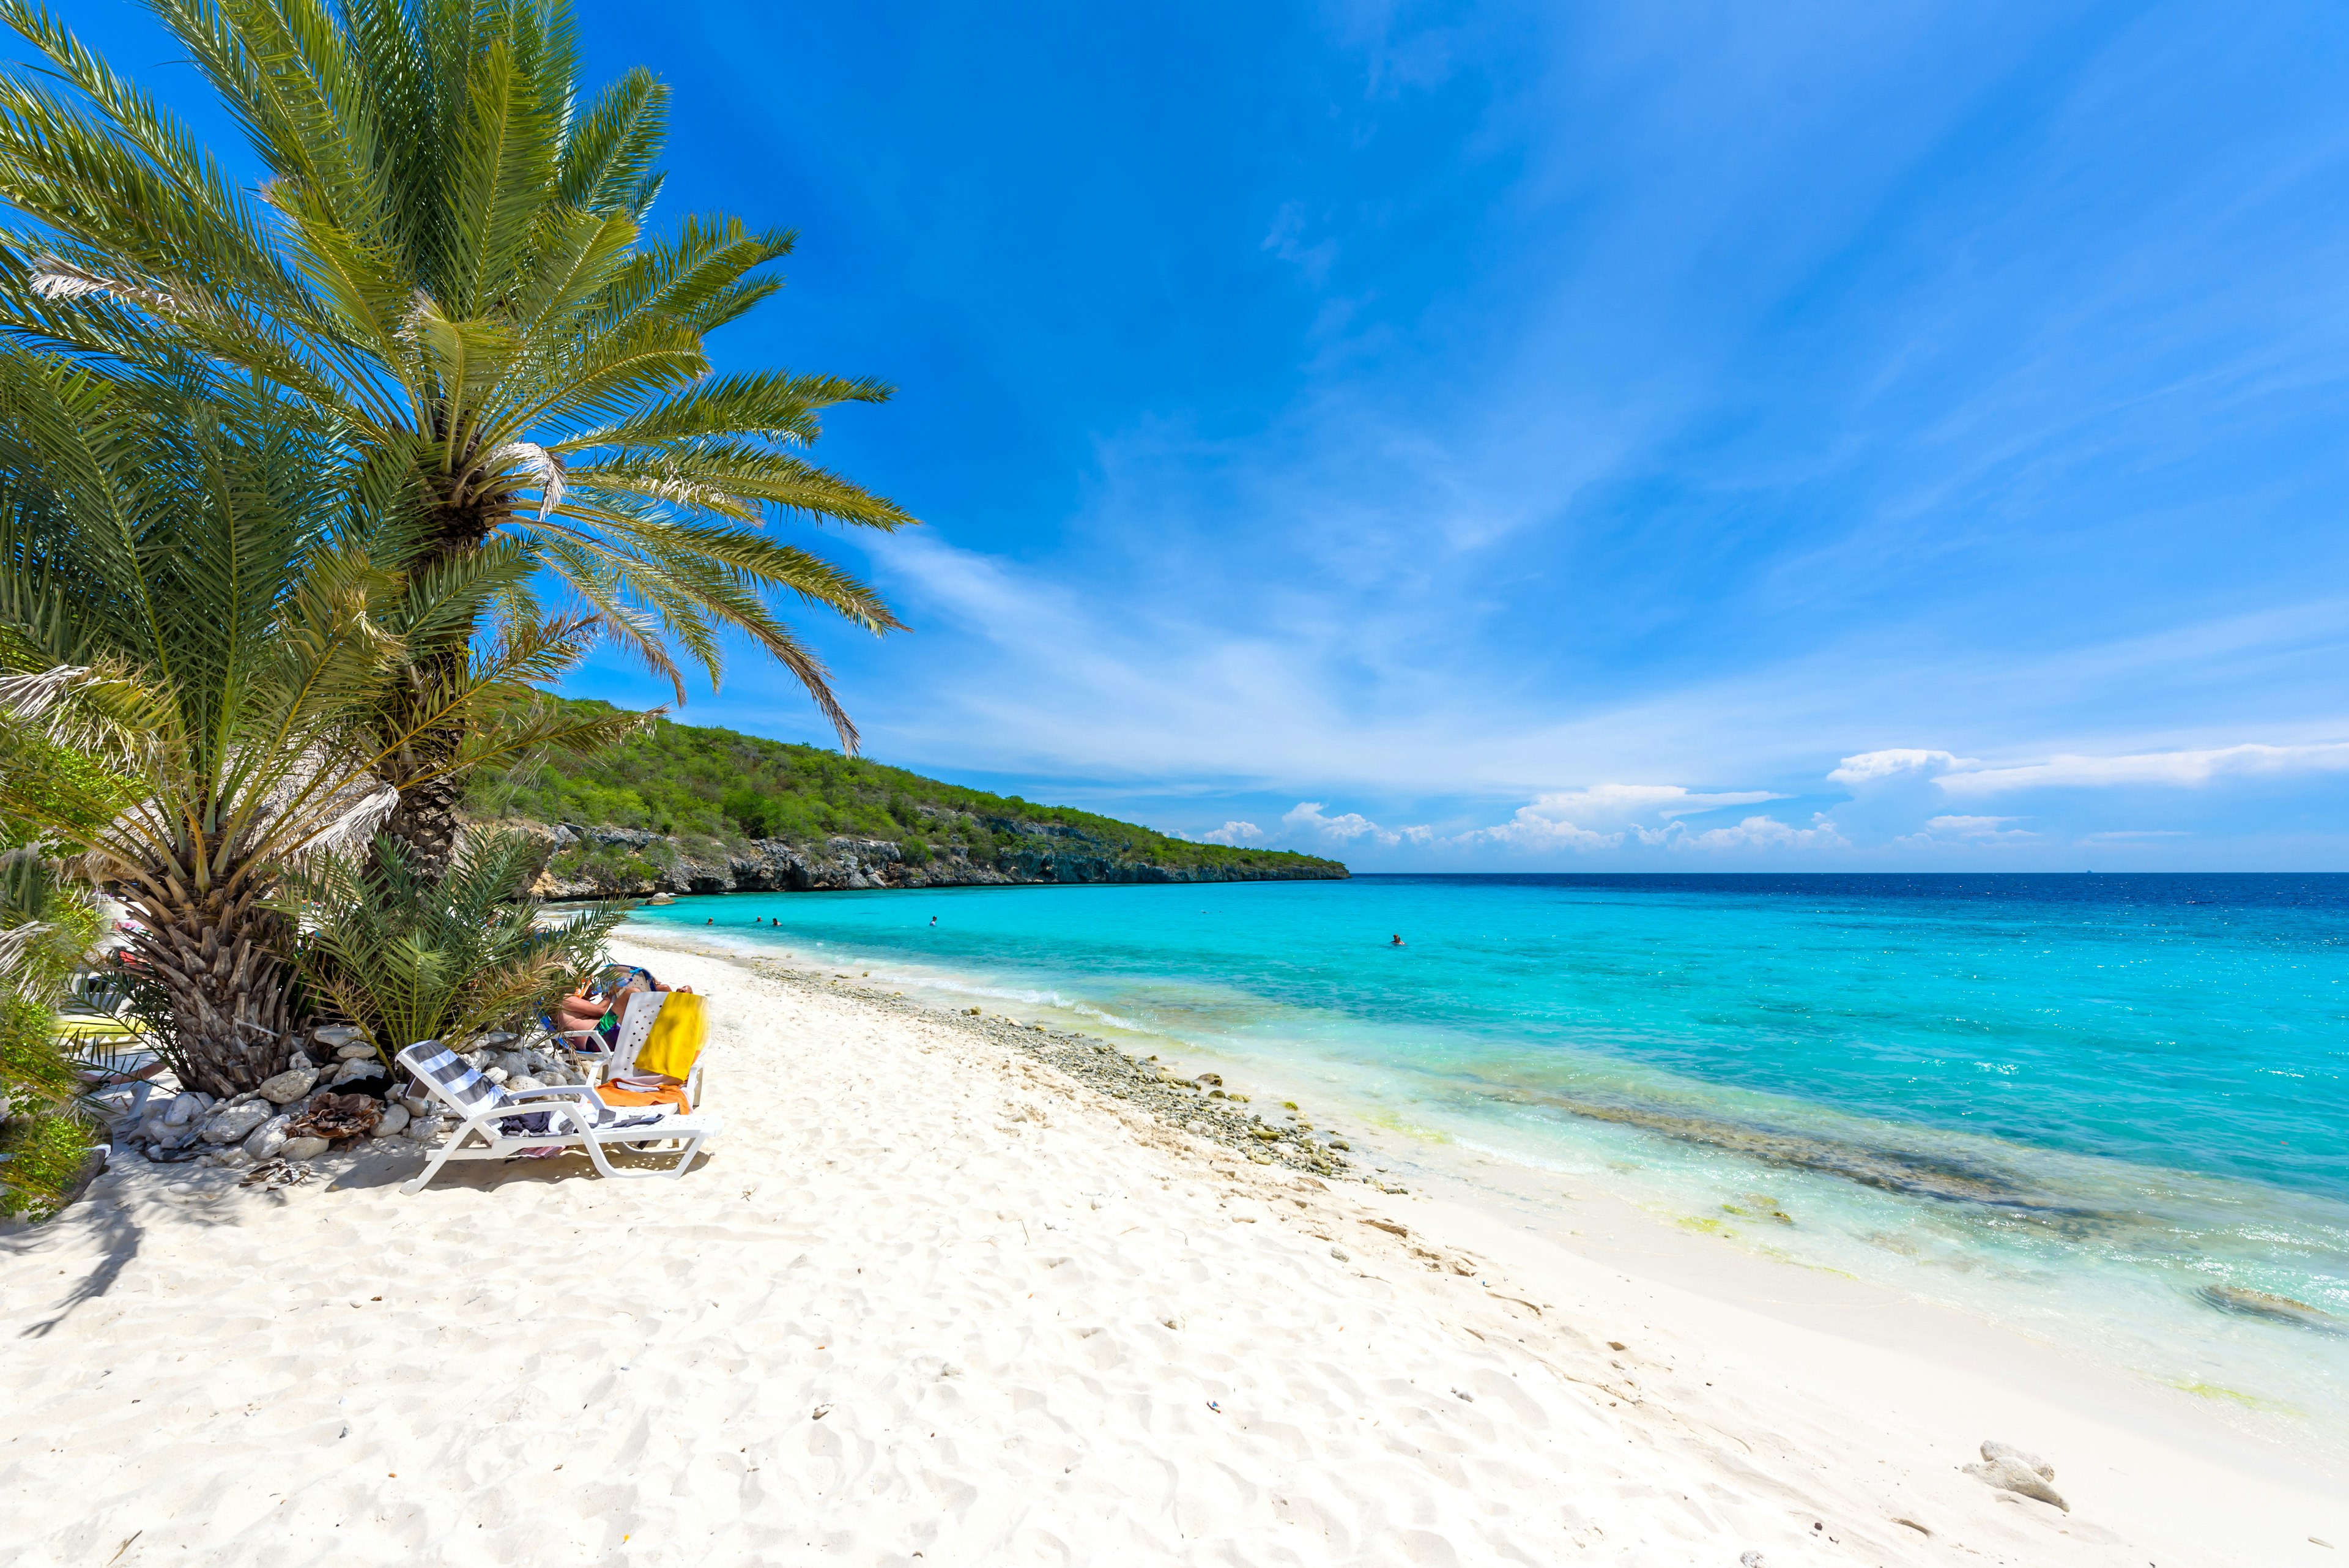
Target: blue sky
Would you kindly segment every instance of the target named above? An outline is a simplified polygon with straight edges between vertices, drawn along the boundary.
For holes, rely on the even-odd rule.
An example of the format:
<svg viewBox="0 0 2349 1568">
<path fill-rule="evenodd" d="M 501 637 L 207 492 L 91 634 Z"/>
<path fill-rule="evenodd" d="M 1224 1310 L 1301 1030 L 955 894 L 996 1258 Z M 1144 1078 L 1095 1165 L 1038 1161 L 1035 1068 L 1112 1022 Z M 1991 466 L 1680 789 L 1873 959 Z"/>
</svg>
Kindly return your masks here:
<svg viewBox="0 0 2349 1568">
<path fill-rule="evenodd" d="M 835 417 L 818 454 L 926 520 L 894 539 L 823 541 L 881 583 L 916 630 L 883 640 L 811 623 L 876 758 L 1201 836 L 1337 853 L 1359 868 L 2349 868 L 2349 707 L 2344 688 L 2349 427 L 2349 14 L 2333 5 L 2026 5 L 1014 6 L 584 5 L 599 76 L 645 62 L 678 93 L 664 217 L 719 208 L 802 231 L 786 292 L 720 342 L 727 360 L 884 376 L 897 400 Z M 785 680 L 746 656 L 679 716 L 802 741 L 827 733 Z M 127 7 L 104 0 L 76 19 L 157 83 Z M 666 691 L 613 662 L 572 690 L 649 704 Z"/>
</svg>

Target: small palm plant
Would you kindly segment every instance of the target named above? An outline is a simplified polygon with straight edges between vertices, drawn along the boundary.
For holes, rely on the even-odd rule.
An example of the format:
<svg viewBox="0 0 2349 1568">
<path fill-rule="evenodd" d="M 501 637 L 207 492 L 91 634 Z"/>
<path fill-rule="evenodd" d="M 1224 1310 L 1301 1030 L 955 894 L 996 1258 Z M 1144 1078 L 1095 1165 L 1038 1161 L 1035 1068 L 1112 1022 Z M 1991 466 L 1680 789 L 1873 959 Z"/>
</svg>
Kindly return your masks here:
<svg viewBox="0 0 2349 1568">
<path fill-rule="evenodd" d="M 592 973 L 600 961 L 604 943 L 631 907 L 623 900 L 548 920 L 526 890 L 542 865 L 543 848 L 527 836 L 511 833 L 473 833 L 465 839 L 443 880 L 421 875 L 400 846 L 378 837 L 372 857 L 342 852 L 315 857 L 288 876 L 279 908 L 303 926 L 296 968 L 309 995 L 347 1021 L 385 1062 L 405 1045 L 437 1038 L 456 1046 L 494 1028 L 520 1029 Z"/>
</svg>

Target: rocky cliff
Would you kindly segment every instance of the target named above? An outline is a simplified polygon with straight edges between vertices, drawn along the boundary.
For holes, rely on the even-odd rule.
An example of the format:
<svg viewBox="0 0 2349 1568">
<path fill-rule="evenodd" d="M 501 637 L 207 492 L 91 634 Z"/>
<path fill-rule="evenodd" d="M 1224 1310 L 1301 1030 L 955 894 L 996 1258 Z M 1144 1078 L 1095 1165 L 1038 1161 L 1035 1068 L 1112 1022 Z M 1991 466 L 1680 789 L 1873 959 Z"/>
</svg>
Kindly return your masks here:
<svg viewBox="0 0 2349 1568">
<path fill-rule="evenodd" d="M 1268 855 L 1261 864 L 1165 865 L 1137 857 L 1123 846 L 1071 826 L 1005 819 L 988 820 L 997 848 L 983 865 L 960 847 L 920 849 L 912 857 L 900 841 L 839 836 L 809 844 L 754 839 L 731 843 L 713 838 L 660 835 L 639 829 L 507 819 L 498 826 L 527 832 L 547 843 L 549 858 L 532 891 L 538 897 L 561 899 L 746 891 L 812 891 L 1001 885 L 1210 882 L 1346 878 L 1350 873 L 1340 863 Z"/>
</svg>

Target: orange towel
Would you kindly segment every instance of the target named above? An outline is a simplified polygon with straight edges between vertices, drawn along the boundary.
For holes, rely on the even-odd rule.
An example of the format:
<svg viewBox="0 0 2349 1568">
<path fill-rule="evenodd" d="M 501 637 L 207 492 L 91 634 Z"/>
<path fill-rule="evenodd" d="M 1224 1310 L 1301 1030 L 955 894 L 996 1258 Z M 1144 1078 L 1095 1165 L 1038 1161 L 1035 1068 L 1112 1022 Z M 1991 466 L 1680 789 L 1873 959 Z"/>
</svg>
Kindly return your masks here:
<svg viewBox="0 0 2349 1568">
<path fill-rule="evenodd" d="M 685 1087 L 678 1084 L 658 1085 L 643 1088 L 624 1088 L 607 1085 L 598 1086 L 596 1092 L 605 1105 L 616 1107 L 672 1104 L 681 1112 L 689 1112 L 691 1108 Z"/>
</svg>

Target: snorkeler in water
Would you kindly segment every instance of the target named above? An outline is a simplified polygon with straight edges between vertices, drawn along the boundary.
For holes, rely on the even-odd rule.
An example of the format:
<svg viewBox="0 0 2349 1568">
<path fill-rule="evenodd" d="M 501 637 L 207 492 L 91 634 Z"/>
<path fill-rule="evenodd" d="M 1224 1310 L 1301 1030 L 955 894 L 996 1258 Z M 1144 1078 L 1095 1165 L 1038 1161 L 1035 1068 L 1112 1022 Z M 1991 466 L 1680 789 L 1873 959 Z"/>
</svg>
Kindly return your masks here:
<svg viewBox="0 0 2349 1568">
<path fill-rule="evenodd" d="M 1390 945 L 1395 947 L 1402 947 L 1406 945 L 1402 937 L 1399 933 L 1392 936 Z"/>
</svg>

